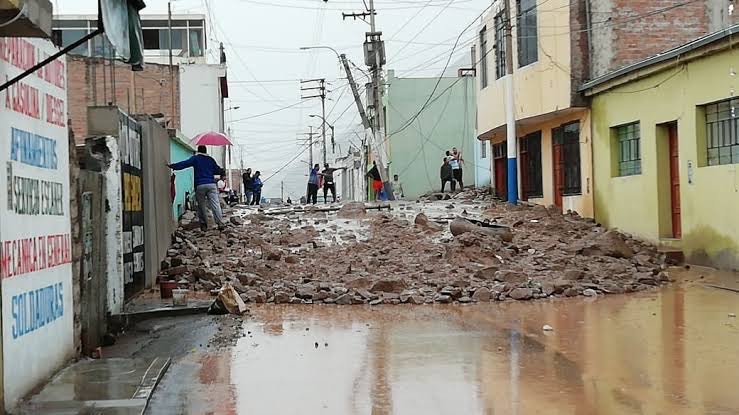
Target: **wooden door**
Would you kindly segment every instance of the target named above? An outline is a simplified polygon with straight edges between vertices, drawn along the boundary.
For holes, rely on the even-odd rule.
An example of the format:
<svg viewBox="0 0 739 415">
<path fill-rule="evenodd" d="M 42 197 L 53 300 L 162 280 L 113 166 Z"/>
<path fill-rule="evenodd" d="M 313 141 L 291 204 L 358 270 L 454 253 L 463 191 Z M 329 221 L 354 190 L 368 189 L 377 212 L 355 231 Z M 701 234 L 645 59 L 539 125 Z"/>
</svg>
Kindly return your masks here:
<svg viewBox="0 0 739 415">
<path fill-rule="evenodd" d="M 554 202 L 555 206 L 562 208 L 562 198 L 564 186 L 563 154 L 563 147 L 561 143 L 554 142 L 553 145 L 552 157 L 553 161 Z"/>
<path fill-rule="evenodd" d="M 522 192 L 520 196 L 521 200 L 527 201 L 531 190 L 530 187 L 530 156 L 526 145 L 528 139 L 521 139 L 520 142 L 520 162 L 521 178 L 520 176 Z"/>
<path fill-rule="evenodd" d="M 678 137 L 676 124 L 672 124 L 668 127 L 669 139 L 669 165 L 671 200 L 672 228 L 673 238 L 680 238 L 681 235 L 680 181 L 679 168 L 680 164 L 679 159 Z"/>
<path fill-rule="evenodd" d="M 495 187 L 498 197 L 504 200 L 507 200 L 507 158 L 499 158 L 494 160 L 495 166 Z"/>
</svg>

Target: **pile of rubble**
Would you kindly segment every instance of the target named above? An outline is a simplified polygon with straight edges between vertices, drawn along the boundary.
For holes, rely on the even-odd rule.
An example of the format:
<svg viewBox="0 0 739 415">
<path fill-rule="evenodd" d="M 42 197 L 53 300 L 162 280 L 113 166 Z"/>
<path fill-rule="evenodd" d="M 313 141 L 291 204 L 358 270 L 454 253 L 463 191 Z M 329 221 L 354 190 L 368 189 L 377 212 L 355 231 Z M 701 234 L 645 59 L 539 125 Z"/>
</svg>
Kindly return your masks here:
<svg viewBox="0 0 739 415">
<path fill-rule="evenodd" d="M 617 232 L 604 229 L 573 214 L 564 215 L 543 207 L 512 206 L 502 203 L 463 201 L 456 199 L 448 202 L 419 203 L 402 206 L 393 213 L 367 213 L 361 204 L 347 204 L 338 214 L 315 211 L 271 216 L 260 213 L 242 216 L 236 211 L 229 212 L 231 224 L 224 232 L 183 227 L 176 232 L 167 260 L 162 264 L 164 274 L 186 288 L 197 290 L 215 290 L 230 282 L 246 303 L 341 304 L 461 303 L 535 299 L 556 296 L 591 296 L 644 290 L 667 282 L 665 259 L 654 247 Z M 452 204 L 467 204 L 450 225 L 432 213 Z M 476 222 L 463 219 L 473 209 L 480 211 Z"/>
</svg>

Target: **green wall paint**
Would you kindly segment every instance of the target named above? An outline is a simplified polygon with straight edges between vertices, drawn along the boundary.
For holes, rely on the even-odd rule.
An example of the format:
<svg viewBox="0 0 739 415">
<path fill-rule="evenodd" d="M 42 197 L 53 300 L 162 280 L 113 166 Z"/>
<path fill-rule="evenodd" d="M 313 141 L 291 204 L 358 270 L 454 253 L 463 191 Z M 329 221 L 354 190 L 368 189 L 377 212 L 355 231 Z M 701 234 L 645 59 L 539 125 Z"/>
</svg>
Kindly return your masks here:
<svg viewBox="0 0 739 415">
<path fill-rule="evenodd" d="M 474 145 L 480 145 L 475 137 L 476 87 L 475 78 L 442 78 L 431 102 L 412 125 L 401 132 L 393 134 L 404 126 L 407 121 L 416 114 L 430 96 L 438 78 L 396 78 L 390 70 L 388 79 L 387 106 L 387 130 L 391 136 L 389 143 L 391 174 L 399 174 L 404 188 L 406 198 L 414 198 L 426 193 L 441 190 L 440 169 L 445 151 L 456 147 L 461 151 L 466 162 L 463 171 L 465 186 L 475 185 L 475 158 Z"/>
<path fill-rule="evenodd" d="M 174 172 L 176 176 L 175 182 L 176 190 L 176 196 L 172 206 L 174 217 L 178 219 L 184 212 L 185 192 L 193 193 L 194 183 L 194 173 L 192 169 L 186 169 L 180 171 Z M 174 139 L 170 139 L 170 155 L 171 163 L 175 163 L 187 159 L 193 155 L 193 150 Z"/>
</svg>

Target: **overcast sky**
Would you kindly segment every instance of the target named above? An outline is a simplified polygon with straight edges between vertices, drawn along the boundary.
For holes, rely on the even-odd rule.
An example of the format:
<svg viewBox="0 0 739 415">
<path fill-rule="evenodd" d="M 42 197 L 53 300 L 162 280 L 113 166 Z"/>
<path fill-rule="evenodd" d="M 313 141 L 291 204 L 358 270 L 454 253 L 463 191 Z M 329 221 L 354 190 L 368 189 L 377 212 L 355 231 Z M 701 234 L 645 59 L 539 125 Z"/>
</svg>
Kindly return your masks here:
<svg viewBox="0 0 739 415">
<path fill-rule="evenodd" d="M 334 47 L 363 69 L 362 43 L 370 26 L 361 21 L 342 20 L 342 12 L 361 12 L 365 8 L 361 0 L 176 0 L 172 2 L 173 13 L 200 13 L 208 15 L 209 60 L 216 63 L 218 43 L 223 42 L 227 53 L 230 100 L 226 105 L 241 107 L 226 113 L 234 140 L 242 147 L 234 149 L 234 160 L 238 168 L 239 153 L 243 151 L 245 166 L 261 171 L 263 179 L 275 175 L 266 183 L 263 196 L 280 197 L 280 182 L 284 180 L 286 196 L 291 195 L 295 199 L 305 192 L 308 153 L 304 152 L 300 158 L 277 173 L 282 168 L 302 150 L 298 135 L 307 132 L 310 125 L 320 128 L 320 118 L 309 118 L 309 114 L 320 114 L 320 100 L 300 101 L 300 79 L 325 78 L 331 83 L 329 98 L 326 103 L 327 120 L 336 126 L 337 146 L 335 155 L 328 150 L 328 160 L 346 154 L 351 140 L 355 143 L 359 141 L 353 132 L 362 133 L 358 115 L 336 56 L 329 51 L 299 51 L 300 46 L 325 45 Z M 386 42 L 387 69 L 395 69 L 398 76 L 435 77 L 441 73 L 457 36 L 490 4 L 490 0 L 376 0 L 377 24 Z M 56 13 L 90 14 L 96 12 L 93 0 L 53 0 Z M 451 62 L 461 59 L 466 55 L 479 26 L 476 22 L 463 35 Z M 146 0 L 147 6 L 143 13 L 167 13 L 167 0 Z M 360 71 L 353 70 L 358 85 L 363 85 L 366 80 Z M 242 119 L 291 106 L 293 107 L 255 118 Z M 319 142 L 313 156 L 319 161 L 321 154 Z"/>
</svg>

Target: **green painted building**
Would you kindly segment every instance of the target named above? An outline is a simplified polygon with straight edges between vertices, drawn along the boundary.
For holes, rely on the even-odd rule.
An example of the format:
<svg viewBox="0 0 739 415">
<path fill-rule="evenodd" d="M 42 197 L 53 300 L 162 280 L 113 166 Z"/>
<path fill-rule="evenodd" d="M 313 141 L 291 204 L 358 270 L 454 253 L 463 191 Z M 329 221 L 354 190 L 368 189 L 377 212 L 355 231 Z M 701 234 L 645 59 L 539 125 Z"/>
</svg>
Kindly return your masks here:
<svg viewBox="0 0 739 415">
<path fill-rule="evenodd" d="M 476 109 L 475 79 L 473 76 L 430 78 L 396 78 L 393 70 L 388 72 L 386 102 L 386 122 L 388 136 L 388 151 L 390 155 L 390 170 L 392 175 L 399 175 L 406 198 L 414 198 L 427 193 L 441 190 L 440 170 L 446 151 L 456 147 L 462 154 L 465 161 L 463 168 L 463 182 L 465 186 L 475 186 L 475 165 L 482 163 L 489 169 L 486 159 L 476 159 L 476 147 L 481 145 L 476 139 L 475 123 Z M 450 190 L 447 183 L 446 191 Z"/>
<path fill-rule="evenodd" d="M 194 191 L 194 174 L 193 169 L 187 169 L 174 172 L 175 176 L 175 182 L 176 194 L 172 205 L 174 218 L 179 219 L 185 211 L 185 197 L 188 192 L 191 196 Z M 170 155 L 171 163 L 175 163 L 186 159 L 190 157 L 194 154 L 194 149 L 187 139 L 178 132 L 170 137 Z"/>
</svg>

